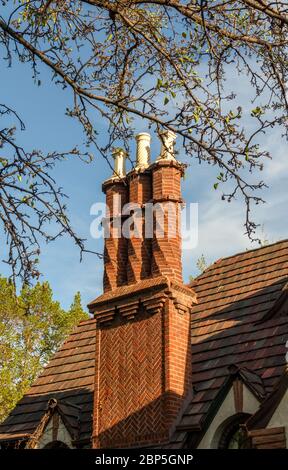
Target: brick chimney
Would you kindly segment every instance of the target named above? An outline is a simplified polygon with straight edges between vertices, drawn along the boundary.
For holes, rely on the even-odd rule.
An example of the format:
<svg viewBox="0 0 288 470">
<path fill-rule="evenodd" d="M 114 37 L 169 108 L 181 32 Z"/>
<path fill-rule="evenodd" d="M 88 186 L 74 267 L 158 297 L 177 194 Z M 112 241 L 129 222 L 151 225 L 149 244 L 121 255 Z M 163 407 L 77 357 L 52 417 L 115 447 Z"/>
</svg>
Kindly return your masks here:
<svg viewBox="0 0 288 470">
<path fill-rule="evenodd" d="M 122 235 L 122 229 L 123 219 L 122 210 L 124 205 L 128 202 L 129 194 L 129 188 L 127 184 L 126 177 L 125 161 L 127 156 L 125 152 L 120 149 L 116 149 L 113 154 L 114 162 L 114 172 L 111 178 L 105 181 L 101 187 L 106 196 L 106 203 L 107 211 L 104 223 L 107 231 L 110 235 L 104 239 L 104 273 L 103 284 L 104 292 L 114 289 L 119 286 L 127 284 L 127 240 Z"/>
<path fill-rule="evenodd" d="M 166 131 L 160 135 L 162 142 L 160 155 L 155 163 L 151 168 L 152 176 L 153 198 L 153 203 L 155 204 L 154 217 L 158 219 L 158 223 L 154 222 L 153 250 L 151 271 L 153 276 L 164 275 L 181 283 L 182 282 L 181 239 L 181 206 L 183 202 L 181 196 L 181 178 L 183 175 L 183 166 L 175 159 L 174 150 L 174 144 L 176 136 L 172 131 Z"/>
<path fill-rule="evenodd" d="M 128 240 L 128 253 L 127 276 L 127 280 L 129 284 L 135 283 L 150 276 L 151 274 L 151 258 L 152 240 L 145 237 L 145 204 L 151 200 L 152 196 L 152 182 L 151 173 L 148 169 L 150 162 L 150 142 L 151 138 L 149 134 L 145 133 L 141 133 L 136 136 L 137 149 L 136 150 L 136 167 L 128 174 L 130 200 L 129 201 L 131 206 L 130 213 L 134 213 L 134 231 Z M 134 204 L 137 209 L 134 210 Z"/>
<path fill-rule="evenodd" d="M 167 219 L 165 215 L 164 220 L 164 237 L 158 240 L 155 226 L 152 243 L 142 236 L 137 240 L 133 236 L 126 244 L 122 238 L 115 240 L 109 238 L 105 243 L 105 260 L 104 293 L 89 304 L 89 309 L 96 319 L 96 364 L 93 427 L 93 448 L 116 448 L 161 446 L 168 443 L 192 395 L 192 363 L 190 323 L 191 309 L 196 300 L 194 292 L 182 283 L 181 262 L 181 238 L 179 233 L 170 239 L 166 231 Z M 144 134 L 137 135 L 137 159 L 135 168 L 125 177 L 117 171 L 103 186 L 109 206 L 114 194 L 123 196 L 123 200 L 141 204 L 140 217 L 143 223 L 145 204 L 154 200 L 165 213 L 168 203 L 177 209 L 175 223 L 178 227 L 180 221 L 179 208 L 182 204 L 180 185 L 183 167 L 174 157 L 174 134 L 166 133 L 161 136 L 162 146 L 159 158 L 152 165 L 149 160 L 150 135 Z"/>
</svg>

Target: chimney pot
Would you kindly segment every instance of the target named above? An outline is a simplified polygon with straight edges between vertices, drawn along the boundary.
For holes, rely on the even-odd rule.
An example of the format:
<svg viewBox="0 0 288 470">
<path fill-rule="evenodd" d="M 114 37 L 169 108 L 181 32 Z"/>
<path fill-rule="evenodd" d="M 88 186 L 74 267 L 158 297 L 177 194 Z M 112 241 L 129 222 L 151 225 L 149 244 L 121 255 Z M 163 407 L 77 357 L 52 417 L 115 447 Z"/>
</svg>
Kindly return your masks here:
<svg viewBox="0 0 288 470">
<path fill-rule="evenodd" d="M 150 144 L 151 138 L 150 134 L 146 133 L 141 133 L 136 136 L 137 149 L 136 156 L 136 167 L 134 167 L 138 170 L 145 169 L 149 166 L 150 162 Z"/>
<path fill-rule="evenodd" d="M 114 169 L 113 178 L 121 178 L 125 177 L 126 173 L 126 162 L 127 154 L 124 150 L 120 149 L 115 149 L 112 154 L 112 155 L 114 159 Z"/>
<path fill-rule="evenodd" d="M 160 155 L 157 160 L 165 159 L 168 160 L 175 160 L 174 148 L 174 144 L 176 139 L 176 135 L 173 131 L 169 130 L 164 130 L 166 131 L 161 132 L 160 136 L 162 144 L 161 145 L 161 150 Z"/>
</svg>

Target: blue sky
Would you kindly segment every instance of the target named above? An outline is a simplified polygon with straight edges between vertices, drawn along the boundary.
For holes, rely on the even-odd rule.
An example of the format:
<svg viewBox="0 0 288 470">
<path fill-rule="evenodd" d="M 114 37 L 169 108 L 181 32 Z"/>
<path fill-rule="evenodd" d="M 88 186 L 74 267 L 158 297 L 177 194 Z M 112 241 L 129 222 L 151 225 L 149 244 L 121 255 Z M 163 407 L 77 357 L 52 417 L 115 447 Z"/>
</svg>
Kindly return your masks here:
<svg viewBox="0 0 288 470">
<path fill-rule="evenodd" d="M 64 151 L 76 145 L 84 150 L 82 130 L 76 121 L 65 116 L 65 108 L 70 105 L 72 97 L 68 89 L 64 90 L 51 83 L 51 73 L 43 67 L 41 77 L 42 86 L 34 85 L 29 66 L 15 63 L 12 68 L 6 68 L 2 61 L 0 78 L 1 102 L 17 110 L 26 125 L 26 130 L 18 133 L 18 140 L 28 151 L 39 147 L 45 152 L 56 150 Z M 203 254 L 209 264 L 220 258 L 253 247 L 245 235 L 243 226 L 245 215 L 243 201 L 236 201 L 229 204 L 221 201 L 221 190 L 213 190 L 216 170 L 204 164 L 199 165 L 196 159 L 188 161 L 178 142 L 179 159 L 189 164 L 186 177 L 183 183 L 183 194 L 186 202 L 199 202 L 199 239 L 197 247 L 183 252 L 183 264 L 184 280 L 188 281 L 189 275 L 197 274 L 196 261 Z M 43 245 L 40 268 L 43 275 L 41 279 L 49 281 L 53 289 L 55 298 L 61 302 L 64 307 L 68 307 L 76 291 L 80 290 L 84 305 L 101 293 L 102 287 L 102 261 L 92 255 L 85 255 L 81 264 L 79 260 L 79 251 L 68 237 L 47 245 Z M 69 197 L 68 206 L 72 225 L 81 237 L 87 238 L 89 248 L 100 252 L 103 248 L 103 240 L 92 240 L 89 230 L 93 218 L 90 214 L 90 208 L 93 203 L 105 200 L 101 190 L 101 183 L 112 173 L 107 164 L 92 148 L 94 161 L 88 165 L 76 159 L 69 160 L 58 165 L 54 174 L 58 183 Z M 260 225 L 259 235 L 271 243 L 287 237 L 288 227 L 287 209 L 288 205 L 287 184 L 288 171 L 287 144 L 281 137 L 281 131 L 277 129 L 264 136 L 261 143 L 263 147 L 271 152 L 273 160 L 266 163 L 265 168 L 260 177 L 266 181 L 270 188 L 263 190 L 262 196 L 267 201 L 264 206 L 255 208 L 254 216 Z M 156 136 L 152 134 L 152 160 L 158 155 L 160 145 Z M 239 78 L 236 87 L 245 104 L 245 82 Z M 105 140 L 105 126 L 95 114 L 95 125 Z M 0 272 L 4 275 L 10 274 L 5 264 L 1 263 Z M 147 128 L 140 123 L 137 132 L 147 131 Z M 3 241 L 1 259 L 5 256 Z"/>
</svg>

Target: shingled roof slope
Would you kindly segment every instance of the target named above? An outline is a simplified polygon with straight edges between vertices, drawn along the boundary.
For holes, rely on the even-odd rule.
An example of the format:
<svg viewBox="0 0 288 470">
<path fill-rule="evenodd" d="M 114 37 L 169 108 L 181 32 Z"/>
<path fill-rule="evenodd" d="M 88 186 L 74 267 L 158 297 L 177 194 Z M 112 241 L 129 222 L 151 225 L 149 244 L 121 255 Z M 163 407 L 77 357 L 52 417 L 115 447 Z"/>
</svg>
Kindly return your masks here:
<svg viewBox="0 0 288 470">
<path fill-rule="evenodd" d="M 246 423 L 246 425 L 249 430 L 262 429 L 266 427 L 287 391 L 288 387 L 288 366 L 286 363 L 286 369 L 285 367 L 284 372 L 279 381 L 275 386 L 271 394 L 262 402 L 260 407 L 256 413 L 252 416 L 249 419 Z"/>
<path fill-rule="evenodd" d="M 197 295 L 198 303 L 192 309 L 192 357 L 194 397 L 183 417 L 178 432 L 188 427 L 205 429 L 205 424 L 217 397 L 229 374 L 229 365 L 235 364 L 255 372 L 261 377 L 267 394 L 270 392 L 284 370 L 286 349 L 285 345 L 288 335 L 287 309 L 281 311 L 280 317 L 275 310 L 274 315 L 269 315 L 278 299 L 283 295 L 288 278 L 288 239 L 271 245 L 242 253 L 217 261 L 191 284 Z"/>
<path fill-rule="evenodd" d="M 49 399 L 54 398 L 63 402 L 63 406 L 67 402 L 80 407 L 79 416 L 80 420 L 79 439 L 91 438 L 92 428 L 93 397 L 95 361 L 95 319 L 86 321 L 82 321 L 70 335 L 59 350 L 54 356 L 38 378 L 12 411 L 8 417 L 0 426 L 0 439 L 4 440 L 28 437 L 34 432 L 46 409 Z"/>
</svg>

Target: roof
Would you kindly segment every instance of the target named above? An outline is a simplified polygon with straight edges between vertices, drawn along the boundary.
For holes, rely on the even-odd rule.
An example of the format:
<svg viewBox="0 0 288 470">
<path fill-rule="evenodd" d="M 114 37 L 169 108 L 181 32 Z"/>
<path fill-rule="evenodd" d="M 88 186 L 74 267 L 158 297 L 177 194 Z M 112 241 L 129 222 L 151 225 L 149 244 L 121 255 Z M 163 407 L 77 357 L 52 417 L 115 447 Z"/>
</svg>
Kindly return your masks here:
<svg viewBox="0 0 288 470">
<path fill-rule="evenodd" d="M 275 386 L 272 392 L 261 405 L 258 410 L 246 423 L 247 429 L 251 430 L 260 429 L 266 428 L 273 415 L 281 401 L 287 391 L 288 387 L 288 366 L 286 365 L 284 372 L 279 381 Z"/>
<path fill-rule="evenodd" d="M 64 400 L 59 400 L 52 398 L 48 400 L 46 408 L 43 413 L 38 425 L 32 435 L 30 435 L 29 439 L 26 445 L 26 448 L 35 448 L 45 429 L 53 415 L 58 414 L 61 418 L 66 428 L 70 432 L 71 440 L 74 441 L 79 440 L 80 424 L 80 419 L 81 407 Z"/>
<path fill-rule="evenodd" d="M 95 319 L 82 321 L 70 335 L 59 350 L 53 357 L 36 381 L 12 411 L 9 416 L 0 427 L 0 439 L 4 440 L 20 438 L 25 438 L 33 434 L 46 411 L 49 400 L 53 398 L 57 400 L 60 413 L 65 414 L 72 430 L 76 427 L 75 420 L 79 420 L 79 429 L 77 433 L 80 440 L 91 438 L 92 428 L 93 397 L 94 383 L 95 353 Z M 77 409 L 77 418 L 74 416 Z"/>
<path fill-rule="evenodd" d="M 192 307 L 192 338 L 193 398 L 184 414 L 171 444 L 172 447 L 181 447 L 187 436 L 187 429 L 194 433 L 198 440 L 209 424 L 209 419 L 222 395 L 231 372 L 231 365 L 237 366 L 242 379 L 261 400 L 268 396 L 278 382 L 285 368 L 286 342 L 288 335 L 286 284 L 288 280 L 288 239 L 274 244 L 242 253 L 217 261 L 190 285 L 197 294 L 198 304 Z M 35 383 L 6 420 L 0 427 L 0 440 L 8 433 L 12 436 L 34 432 L 49 397 L 64 399 L 81 407 L 80 420 L 80 434 L 82 439 L 91 436 L 93 382 L 95 355 L 95 319 L 81 323 L 48 365 Z"/>
<path fill-rule="evenodd" d="M 229 366 L 228 371 L 229 369 L 232 384 L 235 378 L 239 378 L 247 387 L 256 398 L 261 401 L 265 398 L 266 394 L 265 386 L 261 377 L 257 373 L 252 371 L 245 367 L 240 367 L 233 365 Z"/>
<path fill-rule="evenodd" d="M 282 373 L 286 364 L 285 358 L 286 350 L 285 345 L 288 335 L 287 309 L 282 311 L 280 316 L 276 311 L 270 315 L 274 305 L 283 294 L 288 278 L 288 239 L 271 245 L 237 254 L 217 261 L 193 282 L 191 286 L 197 294 L 198 305 L 194 305 L 192 312 L 192 357 L 194 397 L 183 416 L 179 429 L 187 425 L 192 429 L 202 429 L 198 436 L 202 435 L 208 423 L 209 414 L 229 374 L 229 366 L 235 364 L 239 367 L 244 367 L 261 377 L 266 393 L 270 393 Z"/>
</svg>

